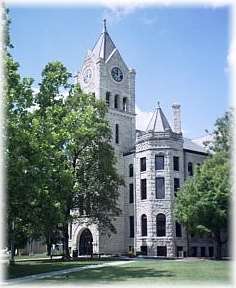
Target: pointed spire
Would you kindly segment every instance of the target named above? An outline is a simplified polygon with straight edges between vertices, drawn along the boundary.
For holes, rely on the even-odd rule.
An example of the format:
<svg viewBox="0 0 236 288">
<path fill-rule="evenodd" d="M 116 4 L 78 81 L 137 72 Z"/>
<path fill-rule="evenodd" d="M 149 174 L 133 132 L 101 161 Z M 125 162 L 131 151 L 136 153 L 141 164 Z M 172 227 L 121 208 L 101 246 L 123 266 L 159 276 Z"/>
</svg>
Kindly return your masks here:
<svg viewBox="0 0 236 288">
<path fill-rule="evenodd" d="M 107 32 L 106 27 L 106 19 L 103 19 L 103 33 L 106 33 Z"/>
<path fill-rule="evenodd" d="M 109 57 L 111 54 L 116 48 L 107 31 L 106 23 L 106 19 L 103 19 L 103 30 L 92 51 L 96 58 L 101 58 L 105 60 L 106 61 Z"/>
<path fill-rule="evenodd" d="M 163 132 L 168 131 L 166 130 L 172 131 L 167 119 L 162 111 L 161 106 L 160 108 L 160 103 L 158 100 L 157 105 L 157 107 L 154 112 L 148 125 L 146 130 L 147 132 L 151 131 L 154 132 Z"/>
</svg>

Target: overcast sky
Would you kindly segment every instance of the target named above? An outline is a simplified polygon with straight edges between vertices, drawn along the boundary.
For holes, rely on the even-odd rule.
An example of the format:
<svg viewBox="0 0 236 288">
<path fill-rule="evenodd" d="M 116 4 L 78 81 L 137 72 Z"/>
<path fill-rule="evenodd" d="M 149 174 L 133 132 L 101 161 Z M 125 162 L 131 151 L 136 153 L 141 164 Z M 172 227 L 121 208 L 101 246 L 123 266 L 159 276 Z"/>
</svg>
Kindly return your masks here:
<svg viewBox="0 0 236 288">
<path fill-rule="evenodd" d="M 171 125 L 172 120 L 171 107 L 173 103 L 181 103 L 183 131 L 186 137 L 195 138 L 204 135 L 204 129 L 212 130 L 215 121 L 218 117 L 222 116 L 229 106 L 229 72 L 227 58 L 229 51 L 229 10 L 226 6 L 222 8 L 182 7 L 162 7 L 109 9 L 104 7 L 46 7 L 18 7 L 10 6 L 10 15 L 12 20 L 11 29 L 11 38 L 15 47 L 12 53 L 21 66 L 20 71 L 23 76 L 29 76 L 35 78 L 35 87 L 40 80 L 40 74 L 43 68 L 49 61 L 56 60 L 62 61 L 72 73 L 76 73 L 80 68 L 88 49 L 93 47 L 102 30 L 102 19 L 107 17 L 107 30 L 128 66 L 136 70 L 136 84 L 137 128 L 144 129 L 147 122 L 158 100 Z"/>
</svg>

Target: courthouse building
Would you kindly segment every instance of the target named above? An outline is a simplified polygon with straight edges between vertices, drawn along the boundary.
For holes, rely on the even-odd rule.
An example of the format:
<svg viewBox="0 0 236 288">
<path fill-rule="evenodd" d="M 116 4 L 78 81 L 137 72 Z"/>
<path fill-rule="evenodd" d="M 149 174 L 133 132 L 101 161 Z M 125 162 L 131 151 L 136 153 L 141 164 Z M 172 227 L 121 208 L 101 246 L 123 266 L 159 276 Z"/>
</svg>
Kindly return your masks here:
<svg viewBox="0 0 236 288">
<path fill-rule="evenodd" d="M 172 108 L 173 112 L 173 120 L 171 124 L 165 116 L 163 107 L 158 103 L 145 131 L 136 130 L 135 119 L 135 70 L 127 66 L 107 31 L 104 22 L 104 29 L 92 50 L 89 51 L 78 74 L 78 82 L 84 92 L 94 93 L 96 97 L 105 101 L 108 107 L 108 116 L 113 135 L 112 143 L 118 160 L 117 165 L 118 171 L 125 181 L 125 186 L 120 188 L 119 206 L 123 213 L 115 220 L 116 234 L 107 235 L 101 234 L 96 225 L 73 223 L 70 228 L 70 245 L 71 251 L 78 250 L 79 255 L 86 255 L 92 253 L 116 254 L 120 255 L 126 254 L 130 251 L 142 253 L 149 256 L 157 256 L 174 257 L 187 254 L 187 237 L 185 229 L 175 219 L 173 211 L 176 197 L 178 197 L 178 190 L 187 178 L 192 176 L 196 166 L 201 164 L 207 156 L 206 150 L 201 146 L 190 140 L 183 137 L 181 126 L 181 116 L 180 105 L 174 104 Z M 213 241 L 205 237 L 197 237 L 189 234 L 191 256 L 213 256 L 216 250 Z"/>
</svg>

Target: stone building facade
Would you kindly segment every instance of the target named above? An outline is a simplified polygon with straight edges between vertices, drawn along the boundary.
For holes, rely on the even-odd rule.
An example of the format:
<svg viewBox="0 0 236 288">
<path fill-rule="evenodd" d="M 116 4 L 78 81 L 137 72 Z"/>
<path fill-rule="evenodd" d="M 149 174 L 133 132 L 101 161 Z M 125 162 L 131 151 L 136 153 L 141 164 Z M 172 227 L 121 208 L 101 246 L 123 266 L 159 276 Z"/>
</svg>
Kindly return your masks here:
<svg viewBox="0 0 236 288">
<path fill-rule="evenodd" d="M 93 49 L 88 52 L 78 76 L 78 81 L 84 91 L 88 93 L 95 93 L 96 97 L 104 100 L 108 106 L 108 117 L 113 134 L 112 144 L 114 147 L 117 158 L 117 169 L 125 181 L 125 187 L 120 188 L 119 206 L 123 213 L 114 221 L 117 233 L 107 236 L 100 233 L 95 225 L 73 223 L 69 231 L 71 251 L 78 250 L 80 255 L 90 254 L 91 250 L 95 253 L 114 254 L 126 254 L 130 251 L 136 253 L 140 251 L 143 255 L 166 257 L 173 257 L 186 254 L 187 246 L 187 239 L 185 230 L 174 218 L 173 210 L 179 187 L 184 183 L 185 179 L 193 174 L 196 166 L 201 164 L 207 156 L 205 149 L 192 141 L 184 138 L 181 129 L 180 105 L 173 105 L 173 120 L 172 128 L 158 103 L 146 131 L 137 131 L 135 125 L 135 70 L 128 68 L 107 31 L 104 22 L 104 28 Z M 215 252 L 214 243 L 207 239 L 197 239 L 193 237 L 190 241 L 190 245 L 193 256 L 213 256 Z"/>
</svg>

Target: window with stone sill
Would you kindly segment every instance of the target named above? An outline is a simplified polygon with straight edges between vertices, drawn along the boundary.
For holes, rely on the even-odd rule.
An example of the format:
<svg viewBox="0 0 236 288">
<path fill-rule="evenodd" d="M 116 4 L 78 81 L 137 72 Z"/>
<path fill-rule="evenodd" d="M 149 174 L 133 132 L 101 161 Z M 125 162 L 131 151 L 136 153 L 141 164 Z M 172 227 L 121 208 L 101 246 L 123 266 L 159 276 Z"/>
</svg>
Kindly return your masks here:
<svg viewBox="0 0 236 288">
<path fill-rule="evenodd" d="M 147 236 L 147 217 L 144 213 L 141 217 L 141 235 L 143 236 Z"/>
<path fill-rule="evenodd" d="M 175 225 L 176 223 L 176 237 L 182 237 L 182 227 L 180 223 L 176 222 Z"/>
<path fill-rule="evenodd" d="M 131 216 L 129 217 L 130 221 L 130 238 L 134 238 L 134 216 Z"/>
<path fill-rule="evenodd" d="M 130 183 L 129 186 L 129 203 L 133 203 L 134 201 L 134 187 L 133 183 Z"/>
<path fill-rule="evenodd" d="M 134 173 L 133 164 L 130 164 L 129 167 L 129 177 L 133 177 L 133 171 Z"/>
<path fill-rule="evenodd" d="M 141 179 L 141 200 L 147 199 L 147 186 L 146 179 Z"/>
<path fill-rule="evenodd" d="M 173 158 L 173 167 L 174 171 L 179 171 L 179 157 L 175 156 Z"/>
<path fill-rule="evenodd" d="M 106 92 L 106 104 L 109 108 L 110 104 L 110 92 Z"/>
<path fill-rule="evenodd" d="M 114 107 L 115 109 L 119 109 L 119 95 L 116 94 L 114 98 Z"/>
<path fill-rule="evenodd" d="M 157 215 L 156 220 L 156 233 L 158 237 L 161 237 L 166 236 L 166 218 L 164 214 L 161 213 Z"/>
<path fill-rule="evenodd" d="M 141 172 L 146 171 L 146 157 L 142 157 L 141 159 L 140 157 L 140 170 Z"/>
<path fill-rule="evenodd" d="M 164 170 L 164 155 L 155 155 L 155 170 Z"/>
<path fill-rule="evenodd" d="M 189 162 L 188 165 L 188 176 L 193 176 L 193 166 L 192 162 Z"/>
<path fill-rule="evenodd" d="M 165 199 L 165 181 L 164 177 L 156 177 L 156 199 Z"/>
<path fill-rule="evenodd" d="M 177 196 L 177 192 L 180 187 L 180 179 L 178 178 L 174 178 L 174 194 L 176 198 Z"/>
</svg>

